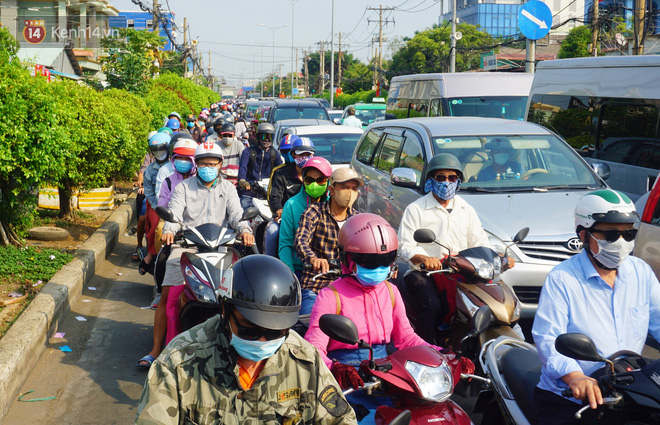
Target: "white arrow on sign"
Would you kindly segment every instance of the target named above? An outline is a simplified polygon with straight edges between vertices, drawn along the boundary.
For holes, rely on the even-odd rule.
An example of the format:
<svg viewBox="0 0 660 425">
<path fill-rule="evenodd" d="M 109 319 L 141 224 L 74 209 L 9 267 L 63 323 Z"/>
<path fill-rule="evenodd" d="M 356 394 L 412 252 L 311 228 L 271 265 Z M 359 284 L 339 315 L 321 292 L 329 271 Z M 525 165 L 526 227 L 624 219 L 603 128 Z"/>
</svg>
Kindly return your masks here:
<svg viewBox="0 0 660 425">
<path fill-rule="evenodd" d="M 546 23 L 533 15 L 529 12 L 527 10 L 523 9 L 521 13 L 521 14 L 529 19 L 538 25 L 540 29 L 544 29 L 548 28 Z"/>
</svg>

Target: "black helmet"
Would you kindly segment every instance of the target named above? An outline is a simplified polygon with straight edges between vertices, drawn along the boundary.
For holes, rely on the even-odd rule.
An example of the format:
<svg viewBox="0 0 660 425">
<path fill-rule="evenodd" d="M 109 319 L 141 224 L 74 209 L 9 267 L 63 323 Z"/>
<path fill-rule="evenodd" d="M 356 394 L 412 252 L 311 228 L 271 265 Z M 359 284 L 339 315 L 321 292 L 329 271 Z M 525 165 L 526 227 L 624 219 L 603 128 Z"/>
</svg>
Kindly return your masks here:
<svg viewBox="0 0 660 425">
<path fill-rule="evenodd" d="M 235 133 L 235 128 L 234 124 L 230 123 L 226 123 L 222 125 L 221 132 L 230 132 Z"/>
<path fill-rule="evenodd" d="M 297 322 L 301 305 L 301 289 L 297 278 L 289 268 L 281 261 L 272 256 L 262 255 L 250 255 L 239 260 L 230 268 L 223 279 L 218 292 L 224 302 L 233 305 L 245 319 L 258 326 L 266 329 L 281 330 L 290 328 Z"/>
<path fill-rule="evenodd" d="M 214 128 L 221 127 L 226 123 L 226 121 L 223 117 L 217 119 L 213 122 L 213 126 Z"/>
<path fill-rule="evenodd" d="M 257 134 L 269 134 L 274 135 L 275 133 L 275 128 L 272 124 L 268 123 L 262 123 L 258 125 L 257 130 Z"/>
</svg>

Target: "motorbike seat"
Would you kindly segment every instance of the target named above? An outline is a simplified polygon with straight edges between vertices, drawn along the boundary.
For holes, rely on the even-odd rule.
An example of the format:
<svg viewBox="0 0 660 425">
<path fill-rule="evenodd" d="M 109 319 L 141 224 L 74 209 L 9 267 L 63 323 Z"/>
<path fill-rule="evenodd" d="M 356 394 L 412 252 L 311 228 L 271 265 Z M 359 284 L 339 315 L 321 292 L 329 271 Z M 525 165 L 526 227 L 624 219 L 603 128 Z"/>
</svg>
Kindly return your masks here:
<svg viewBox="0 0 660 425">
<path fill-rule="evenodd" d="M 518 405 L 530 423 L 535 424 L 533 402 L 534 389 L 540 380 L 542 365 L 538 353 L 525 349 L 512 347 L 505 352 L 500 359 L 499 366 L 501 372 L 512 394 Z"/>
</svg>

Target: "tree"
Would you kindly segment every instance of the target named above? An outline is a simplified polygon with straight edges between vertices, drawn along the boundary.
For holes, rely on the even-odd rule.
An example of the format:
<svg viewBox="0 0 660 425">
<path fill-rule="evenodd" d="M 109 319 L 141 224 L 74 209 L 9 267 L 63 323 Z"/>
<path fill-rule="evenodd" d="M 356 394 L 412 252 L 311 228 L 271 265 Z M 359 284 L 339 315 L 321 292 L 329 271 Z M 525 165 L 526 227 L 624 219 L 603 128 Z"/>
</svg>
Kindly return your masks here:
<svg viewBox="0 0 660 425">
<path fill-rule="evenodd" d="M 369 90 L 372 88 L 374 71 L 372 68 L 360 62 L 352 63 L 344 73 L 342 79 L 342 90 L 346 93 L 353 93 L 359 91 Z"/>
<path fill-rule="evenodd" d="M 413 38 L 404 38 L 405 45 L 393 55 L 391 64 L 389 68 L 388 77 L 407 74 L 442 72 L 448 72 L 450 65 L 450 37 L 451 31 L 447 23 L 442 26 L 434 26 L 427 30 L 416 32 Z M 480 53 L 491 50 L 498 41 L 474 25 L 464 24 L 459 24 L 456 29 L 462 32 L 462 38 L 456 42 L 456 71 L 461 72 L 480 68 Z"/>
<path fill-rule="evenodd" d="M 107 81 L 112 88 L 124 89 L 132 93 L 141 94 L 146 93 L 148 81 L 158 73 L 159 69 L 167 55 L 162 50 L 164 39 L 155 32 L 135 30 L 130 29 L 120 29 L 117 36 L 103 38 L 100 43 L 103 48 L 108 50 L 108 56 L 101 58 L 103 69 L 107 76 Z"/>
<path fill-rule="evenodd" d="M 590 54 L 588 46 L 592 41 L 592 32 L 589 26 L 582 25 L 574 28 L 570 30 L 565 40 L 561 44 L 558 56 L 560 58 L 588 57 Z"/>
</svg>

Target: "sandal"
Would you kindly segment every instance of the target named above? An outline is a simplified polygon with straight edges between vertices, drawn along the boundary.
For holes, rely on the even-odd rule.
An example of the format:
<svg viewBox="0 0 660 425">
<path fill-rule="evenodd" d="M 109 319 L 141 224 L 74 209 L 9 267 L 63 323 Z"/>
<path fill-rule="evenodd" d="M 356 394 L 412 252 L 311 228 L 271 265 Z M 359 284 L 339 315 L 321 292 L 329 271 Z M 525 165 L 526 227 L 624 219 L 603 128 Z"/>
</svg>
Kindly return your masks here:
<svg viewBox="0 0 660 425">
<path fill-rule="evenodd" d="M 142 368 L 150 368 L 155 358 L 153 355 L 147 354 L 149 355 L 146 355 L 142 358 L 136 363 L 136 366 Z M 141 363 L 146 361 L 146 364 Z"/>
<path fill-rule="evenodd" d="M 147 264 L 143 259 L 140 263 L 139 267 L 139 271 L 140 275 L 144 275 L 147 273 L 149 273 L 153 275 L 154 265 L 155 265 L 155 261 L 151 261 L 153 262 Z"/>
<path fill-rule="evenodd" d="M 136 248 L 136 249 L 132 255 L 131 260 L 132 262 L 136 262 L 141 261 L 141 257 L 139 253 L 140 248 Z"/>
</svg>

